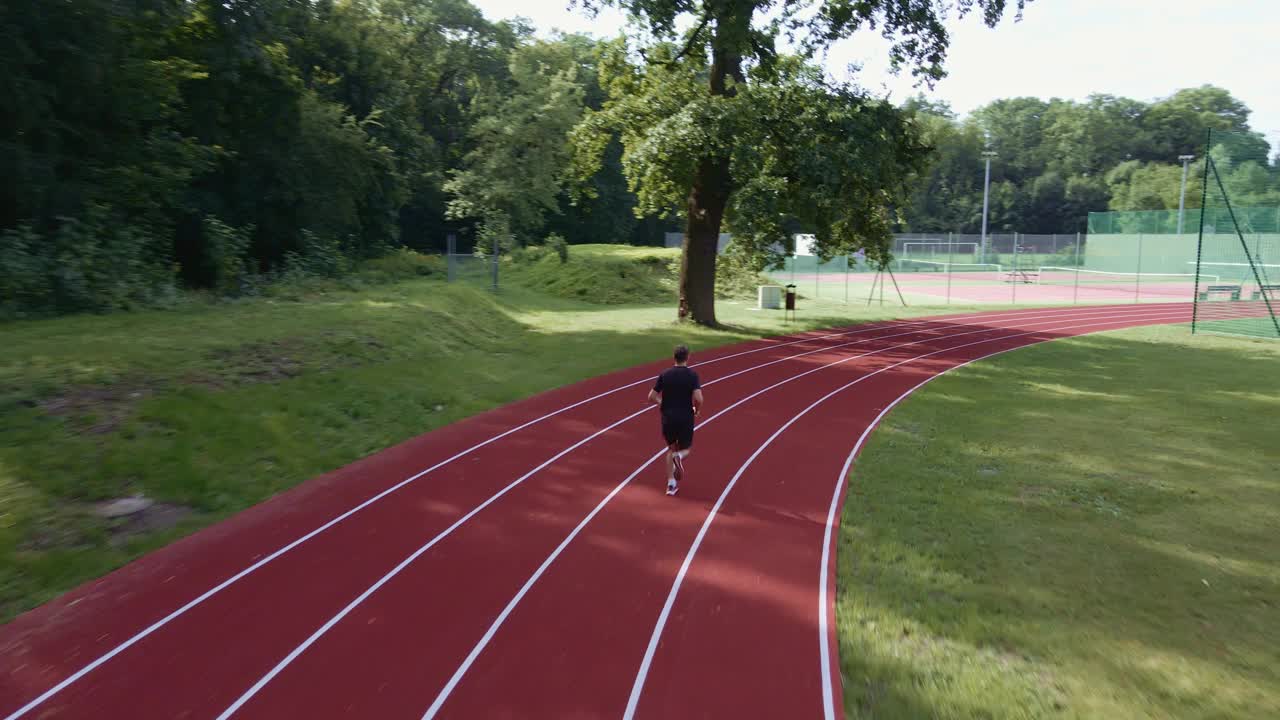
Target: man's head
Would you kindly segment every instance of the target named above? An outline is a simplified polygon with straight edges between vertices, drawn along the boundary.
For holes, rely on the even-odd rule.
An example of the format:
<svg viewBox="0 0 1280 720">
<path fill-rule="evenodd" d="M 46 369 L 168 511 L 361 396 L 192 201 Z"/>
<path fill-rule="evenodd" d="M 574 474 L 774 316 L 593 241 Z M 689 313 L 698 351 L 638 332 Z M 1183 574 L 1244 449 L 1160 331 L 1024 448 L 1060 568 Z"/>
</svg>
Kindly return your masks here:
<svg viewBox="0 0 1280 720">
<path fill-rule="evenodd" d="M 675 346 L 674 355 L 675 362 L 680 365 L 683 365 L 687 363 L 689 355 L 689 350 L 687 346 L 683 345 Z"/>
</svg>

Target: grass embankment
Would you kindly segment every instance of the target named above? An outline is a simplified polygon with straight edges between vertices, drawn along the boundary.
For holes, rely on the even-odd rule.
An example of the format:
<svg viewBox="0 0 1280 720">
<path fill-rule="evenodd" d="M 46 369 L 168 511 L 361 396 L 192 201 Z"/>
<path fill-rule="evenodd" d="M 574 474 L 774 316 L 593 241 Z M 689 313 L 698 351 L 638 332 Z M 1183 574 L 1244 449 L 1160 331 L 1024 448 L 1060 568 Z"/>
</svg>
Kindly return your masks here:
<svg viewBox="0 0 1280 720">
<path fill-rule="evenodd" d="M 1280 345 L 1191 335 L 1183 328 L 1155 328 L 1058 341 L 979 363 L 933 382 L 890 414 L 855 467 L 842 521 L 837 615 L 847 715 L 857 718 L 1280 718 L 1280 455 L 1276 434 Z"/>
<path fill-rule="evenodd" d="M 680 255 L 679 248 L 635 247 L 599 244 L 570 246 L 566 261 L 547 248 L 536 247 L 517 253 L 513 262 L 505 263 L 501 269 L 508 280 L 535 291 L 558 297 L 585 301 L 603 305 L 636 305 L 673 303 L 677 295 Z M 722 258 L 717 271 L 717 296 L 722 299 L 753 299 L 757 284 L 768 284 L 768 280 Z"/>
<path fill-rule="evenodd" d="M 318 295 L 294 286 L 284 296 L 221 304 L 192 303 L 169 310 L 0 324 L 0 588 L 0 622 L 164 543 L 310 478 L 415 435 L 539 391 L 664 356 L 676 342 L 689 342 L 696 350 L 764 335 L 898 314 L 892 307 L 802 306 L 800 323 L 784 323 L 779 312 L 753 312 L 745 302 L 721 302 L 719 317 L 731 327 L 716 331 L 675 325 L 673 303 L 623 308 L 563 300 L 508 285 L 498 294 L 428 279 Z M 141 493 L 163 504 L 156 512 L 126 520 L 103 520 L 92 514 L 93 502 Z M 577 258 L 643 256 L 653 251 L 617 247 L 570 250 Z"/>
</svg>

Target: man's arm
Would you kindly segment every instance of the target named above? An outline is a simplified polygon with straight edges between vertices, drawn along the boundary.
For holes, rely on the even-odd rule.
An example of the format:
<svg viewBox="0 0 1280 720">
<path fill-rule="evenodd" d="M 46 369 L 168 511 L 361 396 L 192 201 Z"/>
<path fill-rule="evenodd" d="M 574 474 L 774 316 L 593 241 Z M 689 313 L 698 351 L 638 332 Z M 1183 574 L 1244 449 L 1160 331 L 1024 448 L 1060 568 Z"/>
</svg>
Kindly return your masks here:
<svg viewBox="0 0 1280 720">
<path fill-rule="evenodd" d="M 661 401 L 663 388 L 663 375 L 659 374 L 655 380 L 654 384 L 648 395 L 648 402 L 661 405 Z"/>
<path fill-rule="evenodd" d="M 699 414 L 704 401 L 702 390 L 699 388 L 694 391 L 692 396 L 693 406 L 693 411 L 696 418 Z"/>
</svg>

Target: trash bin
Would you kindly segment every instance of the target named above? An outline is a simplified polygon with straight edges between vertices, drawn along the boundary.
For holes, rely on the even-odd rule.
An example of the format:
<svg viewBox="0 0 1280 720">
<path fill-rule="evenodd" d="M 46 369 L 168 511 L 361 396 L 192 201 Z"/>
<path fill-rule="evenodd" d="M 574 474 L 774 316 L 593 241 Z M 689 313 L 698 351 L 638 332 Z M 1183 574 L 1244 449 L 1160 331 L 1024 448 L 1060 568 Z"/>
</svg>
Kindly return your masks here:
<svg viewBox="0 0 1280 720">
<path fill-rule="evenodd" d="M 796 307 L 796 287 L 793 283 L 786 286 L 785 301 L 784 320 L 788 315 L 794 319 Z"/>
</svg>

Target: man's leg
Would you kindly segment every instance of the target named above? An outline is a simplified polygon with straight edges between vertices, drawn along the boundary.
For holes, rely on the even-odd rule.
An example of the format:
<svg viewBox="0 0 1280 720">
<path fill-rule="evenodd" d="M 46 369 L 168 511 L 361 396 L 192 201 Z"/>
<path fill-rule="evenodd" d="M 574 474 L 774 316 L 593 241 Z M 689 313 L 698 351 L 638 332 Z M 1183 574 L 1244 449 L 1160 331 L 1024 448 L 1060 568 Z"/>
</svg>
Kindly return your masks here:
<svg viewBox="0 0 1280 720">
<path fill-rule="evenodd" d="M 675 495 L 678 490 L 679 472 L 675 455 L 677 448 L 678 435 L 677 428 L 664 418 L 662 425 L 662 433 L 668 447 L 664 457 L 667 471 L 667 484 L 666 491 L 667 495 Z"/>
<path fill-rule="evenodd" d="M 675 478 L 678 482 L 684 480 L 684 471 L 683 460 L 688 457 L 692 443 L 693 425 L 691 421 L 689 424 L 678 429 L 675 441 L 671 443 L 669 453 L 675 474 Z"/>
</svg>

